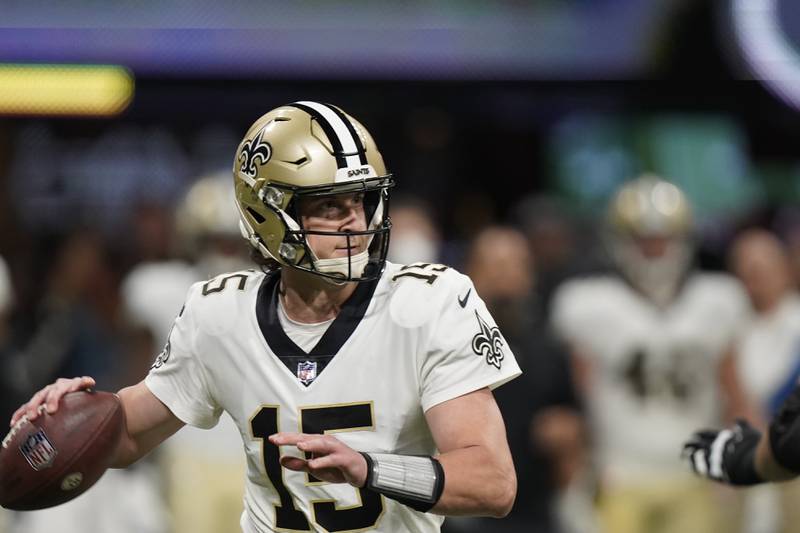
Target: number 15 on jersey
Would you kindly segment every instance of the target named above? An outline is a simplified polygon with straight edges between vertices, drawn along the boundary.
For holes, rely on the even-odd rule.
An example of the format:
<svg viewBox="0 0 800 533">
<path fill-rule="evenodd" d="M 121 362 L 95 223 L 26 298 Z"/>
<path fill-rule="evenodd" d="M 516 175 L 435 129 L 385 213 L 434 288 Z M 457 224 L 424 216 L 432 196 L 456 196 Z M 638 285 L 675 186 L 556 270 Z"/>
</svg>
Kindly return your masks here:
<svg viewBox="0 0 800 533">
<path fill-rule="evenodd" d="M 297 531 L 312 531 L 308 517 L 295 506 L 295 496 L 289 490 L 284 482 L 284 470 L 280 464 L 280 449 L 266 441 L 269 436 L 278 432 L 279 406 L 264 404 L 250 420 L 250 428 L 254 439 L 262 441 L 262 458 L 267 476 L 281 501 L 274 505 L 275 515 L 275 527 L 280 530 Z M 339 507 L 334 499 L 310 500 L 311 520 L 331 532 L 357 531 L 375 527 L 383 514 L 384 508 L 382 497 L 378 494 L 364 489 L 354 488 L 358 493 L 361 504 L 348 507 Z M 373 402 L 301 407 L 299 413 L 300 424 L 299 430 L 304 433 L 320 434 L 374 429 Z M 320 485 L 325 483 L 307 474 L 306 485 Z"/>
</svg>

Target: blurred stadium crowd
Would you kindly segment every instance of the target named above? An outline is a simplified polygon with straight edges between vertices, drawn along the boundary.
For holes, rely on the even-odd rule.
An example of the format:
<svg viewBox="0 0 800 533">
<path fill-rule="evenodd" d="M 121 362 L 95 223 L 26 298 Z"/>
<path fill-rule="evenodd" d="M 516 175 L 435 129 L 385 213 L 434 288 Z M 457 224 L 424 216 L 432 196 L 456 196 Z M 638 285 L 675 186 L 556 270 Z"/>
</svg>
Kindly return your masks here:
<svg viewBox="0 0 800 533">
<path fill-rule="evenodd" d="M 318 99 L 340 105 L 370 128 L 398 182 L 391 204 L 392 232 L 389 259 L 395 262 L 443 262 L 470 275 L 517 357 L 524 375 L 496 391 L 517 468 L 519 491 L 513 512 L 501 522 L 451 518 L 444 524 L 448 532 L 495 531 L 543 533 L 712 532 L 774 533 L 798 530 L 797 482 L 737 492 L 694 480 L 680 460 L 680 444 L 697 426 L 717 426 L 740 415 L 765 422 L 800 374 L 800 161 L 796 152 L 800 115 L 757 81 L 738 81 L 705 31 L 713 10 L 704 7 L 672 22 L 683 27 L 662 42 L 654 80 L 415 81 L 272 80 L 150 76 L 138 79 L 136 97 L 127 113 L 111 118 L 56 118 L 9 115 L 0 121 L 0 414 L 9 415 L 36 390 L 60 376 L 92 375 L 105 391 L 140 380 L 163 345 L 191 283 L 250 265 L 247 244 L 239 235 L 229 168 L 241 131 L 263 111 L 295 99 Z M 162 450 L 126 471 L 110 471 L 95 489 L 70 504 L 45 512 L 0 514 L 0 533 L 190 533 L 235 531 L 241 509 L 241 444 L 235 428 L 227 419 L 211 432 L 183 429 Z M 631 193 L 649 207 L 620 222 L 629 211 L 616 193 L 630 182 L 642 186 Z M 651 173 L 675 184 L 655 191 L 632 180 Z"/>
</svg>

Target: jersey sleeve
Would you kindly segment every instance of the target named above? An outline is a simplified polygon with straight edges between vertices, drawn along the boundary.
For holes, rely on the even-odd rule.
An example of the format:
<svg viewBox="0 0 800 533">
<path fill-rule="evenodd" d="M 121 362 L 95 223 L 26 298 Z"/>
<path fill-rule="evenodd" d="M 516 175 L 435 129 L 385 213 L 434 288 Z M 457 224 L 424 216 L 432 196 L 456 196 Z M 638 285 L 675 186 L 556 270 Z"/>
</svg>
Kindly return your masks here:
<svg viewBox="0 0 800 533">
<path fill-rule="evenodd" d="M 619 327 L 618 318 L 622 304 L 620 300 L 620 293 L 614 280 L 606 277 L 573 278 L 561 284 L 556 290 L 552 300 L 550 318 L 550 328 L 555 337 L 571 350 L 578 350 L 583 357 L 602 358 L 617 351 L 601 348 L 601 346 L 616 345 Z"/>
<path fill-rule="evenodd" d="M 706 313 L 709 318 L 706 333 L 706 340 L 719 348 L 715 354 L 720 358 L 727 353 L 726 349 L 736 344 L 750 317 L 751 307 L 746 291 L 737 279 L 727 274 L 709 274 L 704 277 L 705 282 L 702 297 L 708 302 L 709 308 Z"/>
<path fill-rule="evenodd" d="M 422 361 L 420 375 L 421 401 L 424 412 L 440 403 L 486 387 L 493 389 L 520 375 L 521 371 L 512 352 L 484 303 L 478 295 L 470 279 L 466 276 L 453 272 L 456 279 L 444 296 L 438 316 L 432 322 L 429 342 Z"/>
<path fill-rule="evenodd" d="M 195 307 L 199 302 L 195 296 L 198 285 L 194 285 L 189 291 L 185 305 L 175 320 L 164 349 L 155 360 L 145 381 L 146 385 L 156 397 L 168 407 L 176 417 L 187 424 L 205 429 L 215 427 L 223 410 L 214 399 L 207 374 L 197 349 L 198 330 L 194 319 Z"/>
<path fill-rule="evenodd" d="M 556 336 L 565 341 L 572 342 L 580 341 L 582 336 L 587 330 L 591 330 L 591 313 L 585 313 L 586 309 L 591 300 L 588 294 L 584 294 L 584 280 L 571 280 L 560 285 L 556 290 L 553 299 L 551 317 L 551 326 Z"/>
</svg>

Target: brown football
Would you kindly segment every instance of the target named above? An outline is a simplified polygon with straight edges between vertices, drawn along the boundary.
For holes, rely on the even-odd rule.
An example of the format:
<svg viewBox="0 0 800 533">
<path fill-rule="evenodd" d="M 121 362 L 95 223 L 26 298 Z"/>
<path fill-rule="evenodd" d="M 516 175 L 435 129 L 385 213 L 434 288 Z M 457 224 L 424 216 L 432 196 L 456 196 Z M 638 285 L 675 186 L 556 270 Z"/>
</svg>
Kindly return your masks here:
<svg viewBox="0 0 800 533">
<path fill-rule="evenodd" d="M 80 391 L 67 394 L 62 398 L 57 411 L 52 415 L 44 413 L 32 422 L 23 420 L 5 437 L 0 448 L 0 506 L 15 510 L 31 510 L 52 507 L 73 499 L 87 490 L 100 478 L 107 468 L 121 437 L 125 422 L 124 413 L 118 396 L 114 393 L 94 391 Z"/>
</svg>

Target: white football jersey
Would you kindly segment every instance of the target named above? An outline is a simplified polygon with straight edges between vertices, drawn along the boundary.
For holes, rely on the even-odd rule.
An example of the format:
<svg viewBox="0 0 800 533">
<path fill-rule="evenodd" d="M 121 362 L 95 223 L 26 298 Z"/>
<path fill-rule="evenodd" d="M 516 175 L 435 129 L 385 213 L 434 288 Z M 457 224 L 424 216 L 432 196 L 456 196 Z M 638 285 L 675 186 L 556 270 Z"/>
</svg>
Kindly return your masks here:
<svg viewBox="0 0 800 533">
<path fill-rule="evenodd" d="M 793 293 L 784 298 L 776 309 L 771 312 L 763 314 L 753 314 L 751 319 L 741 331 L 737 339 L 736 348 L 739 378 L 750 397 L 757 400 L 766 414 L 778 407 L 783 397 L 793 386 L 800 372 L 800 296 Z"/>
<path fill-rule="evenodd" d="M 588 360 L 591 369 L 586 402 L 595 438 L 596 459 L 606 481 L 641 482 L 656 476 L 684 475 L 679 455 L 683 439 L 699 428 L 719 425 L 718 364 L 746 315 L 747 297 L 734 278 L 721 274 L 693 273 L 685 282 L 679 295 L 668 308 L 661 310 L 619 276 L 605 275 L 573 280 L 561 286 L 554 299 L 553 324 L 559 335 Z"/>
<path fill-rule="evenodd" d="M 294 446 L 278 450 L 266 438 L 279 431 L 333 434 L 355 450 L 408 454 L 434 455 L 437 451 L 423 414 L 426 410 L 442 402 L 485 387 L 494 388 L 520 374 L 518 364 L 468 277 L 448 267 L 432 264 L 396 265 L 388 263 L 379 281 L 361 283 L 315 347 L 307 354 L 292 342 L 280 326 L 276 311 L 278 277 L 250 270 L 223 275 L 191 287 L 183 310 L 176 320 L 167 346 L 155 363 L 145 383 L 183 422 L 206 429 L 215 425 L 222 411 L 227 411 L 239 428 L 248 462 L 242 529 L 247 533 L 262 533 L 280 530 L 307 531 L 365 531 L 396 532 L 438 530 L 443 517 L 422 513 L 380 495 L 348 485 L 323 483 L 303 473 L 280 468 L 279 455 L 300 453 Z"/>
<path fill-rule="evenodd" d="M 124 307 L 128 320 L 138 326 L 145 327 L 152 333 L 155 343 L 159 346 L 166 342 L 171 324 L 183 304 L 188 289 L 199 280 L 203 279 L 192 266 L 182 261 L 175 260 L 171 261 L 141 263 L 131 270 L 121 284 L 121 293 Z"/>
</svg>

